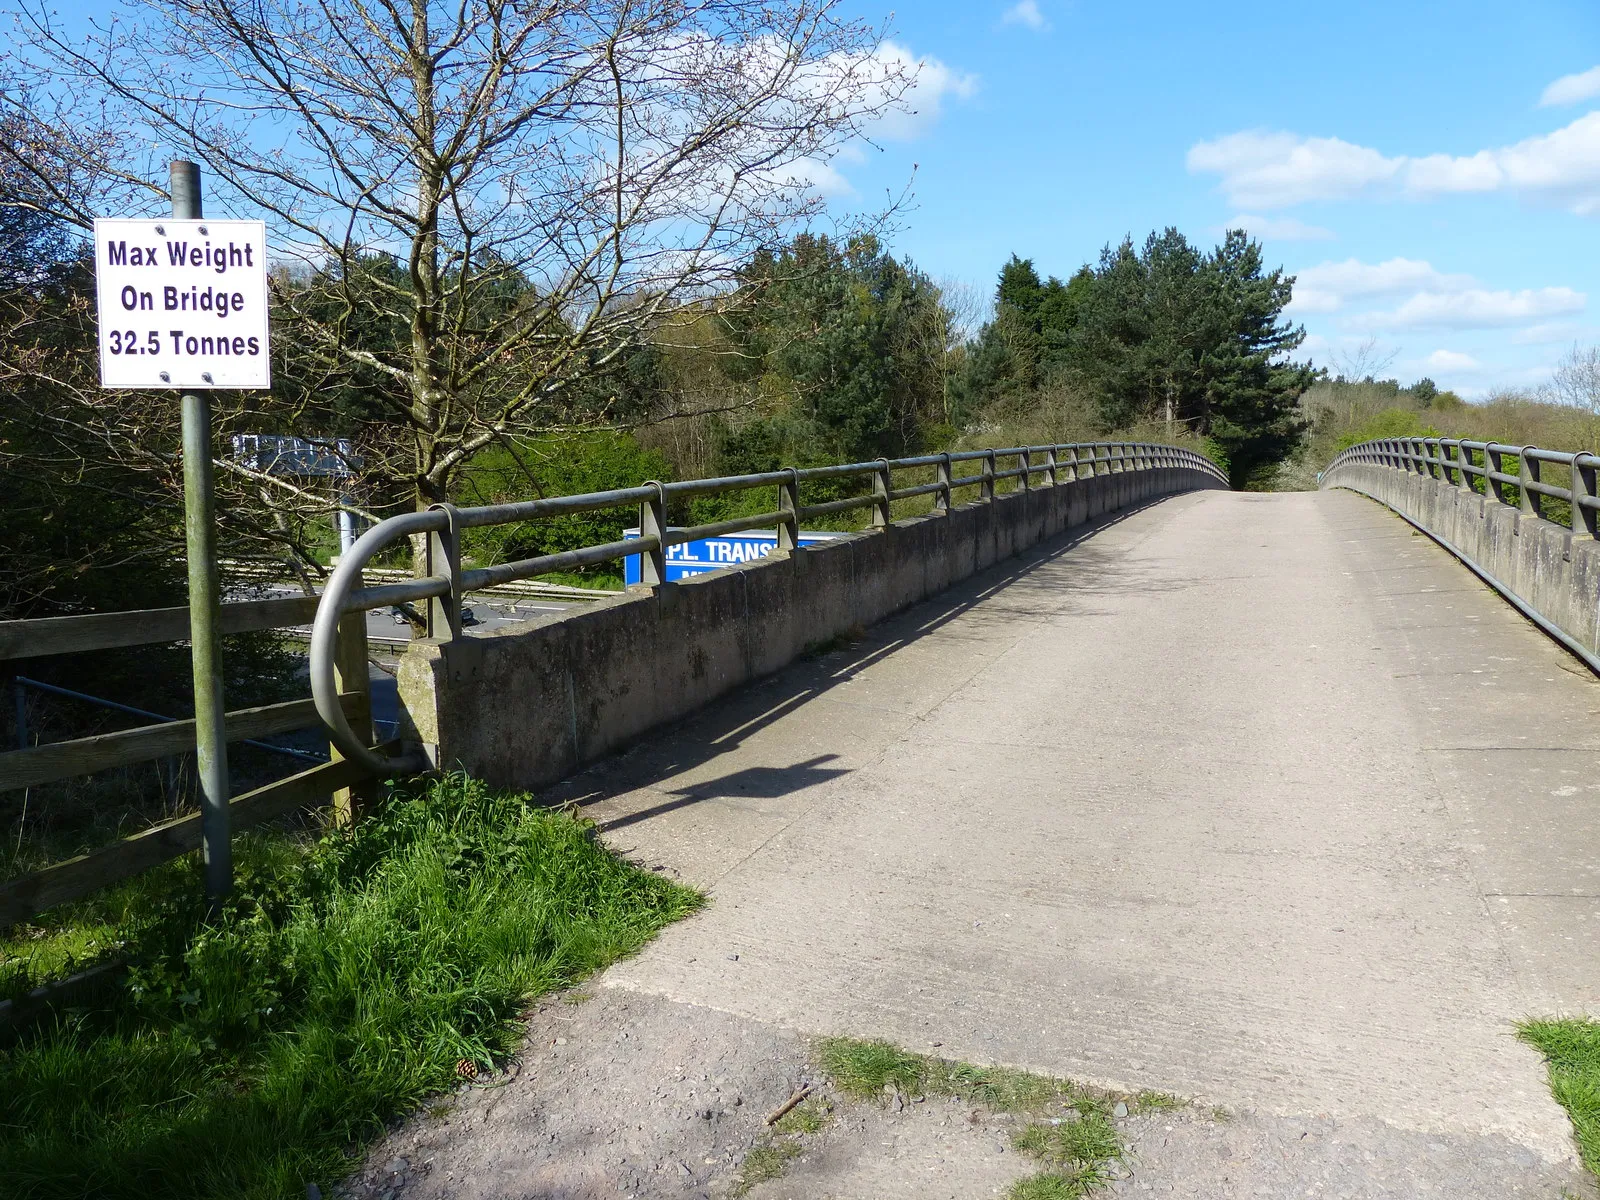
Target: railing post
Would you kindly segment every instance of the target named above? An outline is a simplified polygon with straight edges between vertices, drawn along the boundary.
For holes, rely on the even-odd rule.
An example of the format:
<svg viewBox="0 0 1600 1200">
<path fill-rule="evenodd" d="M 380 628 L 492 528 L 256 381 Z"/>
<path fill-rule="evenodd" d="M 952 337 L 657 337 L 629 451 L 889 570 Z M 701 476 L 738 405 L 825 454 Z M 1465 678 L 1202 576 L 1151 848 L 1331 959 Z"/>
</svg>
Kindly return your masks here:
<svg viewBox="0 0 1600 1200">
<path fill-rule="evenodd" d="M 936 465 L 936 480 L 940 485 L 940 490 L 936 495 L 936 510 L 948 513 L 952 507 L 953 501 L 951 483 L 952 475 L 950 454 L 947 452 L 940 455 L 940 460 Z"/>
<path fill-rule="evenodd" d="M 1505 502 L 1503 483 L 1496 476 L 1503 473 L 1503 457 L 1500 451 L 1493 449 L 1492 444 L 1486 444 L 1484 452 L 1485 494 L 1487 498 L 1501 503 Z"/>
<path fill-rule="evenodd" d="M 1530 457 L 1528 452 L 1535 447 L 1524 446 L 1518 455 L 1520 464 L 1518 479 L 1537 483 L 1542 481 L 1542 464 L 1536 459 Z M 1522 511 L 1542 518 L 1544 514 L 1542 495 L 1519 483 L 1519 506 Z"/>
<path fill-rule="evenodd" d="M 1073 482 L 1079 481 L 1080 477 L 1078 446 L 1075 444 L 1067 448 L 1070 456 L 1069 468 L 1070 472 L 1070 480 Z"/>
<path fill-rule="evenodd" d="M 373 742 L 370 678 L 368 663 L 367 611 L 345 613 L 340 619 L 334 666 L 335 687 L 340 695 L 355 693 L 360 699 L 346 713 L 352 732 L 367 745 Z M 333 794 L 331 809 L 334 825 L 341 827 L 351 826 L 374 796 L 377 787 L 372 780 L 336 790 Z M 329 743 L 331 761 L 340 761 L 345 757 L 335 744 Z M 353 586 L 357 591 L 365 585 L 359 573 Z"/>
<path fill-rule="evenodd" d="M 872 475 L 874 503 L 872 525 L 876 528 L 887 528 L 891 522 L 891 474 L 888 459 L 879 459 Z"/>
<path fill-rule="evenodd" d="M 980 499 L 986 503 L 993 501 L 995 493 L 995 472 L 996 457 L 994 451 L 990 450 L 985 453 L 982 481 L 980 485 Z"/>
<path fill-rule="evenodd" d="M 798 546 L 798 473 L 796 468 L 787 468 L 789 478 L 778 485 L 778 508 L 785 516 L 779 521 L 777 531 L 777 551 L 792 553 Z"/>
<path fill-rule="evenodd" d="M 1572 468 L 1571 497 L 1571 527 L 1574 533 L 1587 533 L 1592 539 L 1597 535 L 1597 512 L 1581 503 L 1583 498 L 1596 499 L 1596 467 L 1600 460 L 1579 451 L 1574 457 Z"/>
<path fill-rule="evenodd" d="M 1024 448 L 1018 455 L 1018 467 L 1021 472 L 1020 479 L 1020 488 L 1024 491 L 1031 490 L 1031 452 Z"/>
<path fill-rule="evenodd" d="M 655 488 L 654 495 L 640 503 L 640 528 L 641 538 L 656 538 L 657 546 L 641 554 L 641 583 L 647 586 L 661 586 L 667 581 L 667 548 L 665 544 L 668 531 L 666 517 L 664 487 L 659 481 L 648 481 L 646 485 Z"/>
<path fill-rule="evenodd" d="M 1057 448 L 1052 445 L 1046 449 L 1046 461 L 1045 472 L 1047 480 L 1047 486 L 1054 487 L 1058 485 L 1057 468 Z"/>
<path fill-rule="evenodd" d="M 461 590 L 459 528 L 455 506 L 448 503 L 430 505 L 430 510 L 444 514 L 446 528 L 428 533 L 426 553 L 426 569 L 429 576 L 446 576 L 449 581 L 449 593 L 443 597 L 431 597 L 427 604 L 426 634 L 429 639 L 454 640 L 461 637 L 461 610 L 463 594 Z"/>
</svg>

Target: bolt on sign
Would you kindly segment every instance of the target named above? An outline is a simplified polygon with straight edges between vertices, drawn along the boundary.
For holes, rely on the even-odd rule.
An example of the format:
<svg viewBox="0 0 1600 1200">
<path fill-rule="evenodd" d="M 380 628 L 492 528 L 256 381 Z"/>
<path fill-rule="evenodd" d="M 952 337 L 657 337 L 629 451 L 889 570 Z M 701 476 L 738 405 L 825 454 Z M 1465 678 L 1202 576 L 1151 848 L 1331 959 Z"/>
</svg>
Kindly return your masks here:
<svg viewBox="0 0 1600 1200">
<path fill-rule="evenodd" d="M 94 222 L 101 384 L 107 388 L 265 388 L 270 386 L 265 223 L 257 220 L 110 219 Z"/>
</svg>

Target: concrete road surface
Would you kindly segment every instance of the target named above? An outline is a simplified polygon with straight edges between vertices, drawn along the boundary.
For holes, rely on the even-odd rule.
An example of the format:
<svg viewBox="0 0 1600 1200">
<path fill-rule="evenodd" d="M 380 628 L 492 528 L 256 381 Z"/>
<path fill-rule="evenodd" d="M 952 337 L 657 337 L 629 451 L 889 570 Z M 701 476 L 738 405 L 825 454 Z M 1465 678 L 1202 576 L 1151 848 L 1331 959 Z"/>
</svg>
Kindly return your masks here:
<svg viewBox="0 0 1600 1200">
<path fill-rule="evenodd" d="M 621 851 L 676 870 L 710 891 L 711 905 L 605 976 L 604 984 L 808 1033 L 874 1036 L 951 1057 L 1025 1067 L 1118 1087 L 1160 1089 L 1271 1118 L 1307 1116 L 1410 1136 L 1448 1136 L 1474 1195 L 1510 1194 L 1503 1164 L 1537 1160 L 1567 1171 L 1575 1160 L 1566 1117 L 1550 1098 L 1538 1054 L 1514 1039 L 1514 1022 L 1529 1015 L 1591 1011 L 1600 1003 L 1600 686 L 1447 555 L 1374 503 L 1348 493 L 1257 495 L 1207 492 L 1153 504 L 1041 556 L 1010 563 L 872 631 L 861 645 L 802 664 L 563 786 Z"/>
</svg>

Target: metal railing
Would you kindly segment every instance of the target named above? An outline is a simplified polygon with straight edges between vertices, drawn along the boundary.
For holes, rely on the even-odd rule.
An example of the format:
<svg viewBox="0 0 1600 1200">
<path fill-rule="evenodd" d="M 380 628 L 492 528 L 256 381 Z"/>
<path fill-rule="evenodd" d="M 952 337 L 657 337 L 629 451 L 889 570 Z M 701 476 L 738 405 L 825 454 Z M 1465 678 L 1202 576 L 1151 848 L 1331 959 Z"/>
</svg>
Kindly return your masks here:
<svg viewBox="0 0 1600 1200">
<path fill-rule="evenodd" d="M 1382 466 L 1440 479 L 1456 487 L 1477 489 L 1472 481 L 1484 480 L 1482 494 L 1500 503 L 1508 503 L 1505 488 L 1516 487 L 1521 511 L 1545 518 L 1544 499 L 1564 500 L 1570 507 L 1569 525 L 1574 533 L 1599 538 L 1600 498 L 1596 491 L 1600 457 L 1587 452 L 1563 452 L 1534 447 L 1458 439 L 1417 437 L 1367 441 L 1342 451 L 1318 476 L 1319 482 L 1342 465 L 1354 464 Z M 1572 486 L 1564 488 L 1540 478 L 1546 464 L 1569 468 Z M 1518 468 L 1515 473 L 1506 470 L 1509 461 Z"/>
<path fill-rule="evenodd" d="M 443 504 L 386 519 L 365 532 L 343 557 L 325 587 L 310 637 L 310 670 L 313 698 L 332 741 L 346 757 L 382 774 L 401 774 L 427 768 L 420 754 L 390 757 L 371 747 L 351 728 L 339 701 L 340 622 L 365 610 L 426 601 L 426 636 L 450 642 L 462 637 L 461 602 L 466 593 L 540 575 L 641 556 L 643 586 L 665 583 L 667 550 L 674 545 L 755 529 L 776 527 L 778 552 L 793 552 L 804 521 L 871 507 L 873 528 L 890 526 L 893 502 L 932 495 L 936 512 L 950 510 L 958 489 L 977 488 L 979 503 L 993 502 L 998 482 L 1015 479 L 1017 490 L 1054 486 L 1104 474 L 1165 468 L 1190 468 L 1227 483 L 1225 474 L 1207 458 L 1185 448 L 1145 443 L 1110 442 L 978 450 L 669 483 L 651 482 L 637 487 L 471 508 Z M 463 569 L 460 534 L 464 529 L 638 506 L 639 537 L 490 566 Z M 669 528 L 666 511 L 669 501 L 767 488 L 776 488 L 776 507 L 769 511 L 686 528 Z M 426 538 L 424 575 L 403 582 L 364 586 L 363 570 L 386 546 L 409 538 Z M 800 503 L 800 485 L 820 481 L 871 481 L 870 493 L 810 504 Z M 896 487 L 895 472 L 933 468 L 933 481 Z M 977 473 L 956 475 L 976 463 Z M 1017 463 L 1001 470 L 1001 459 Z"/>
</svg>

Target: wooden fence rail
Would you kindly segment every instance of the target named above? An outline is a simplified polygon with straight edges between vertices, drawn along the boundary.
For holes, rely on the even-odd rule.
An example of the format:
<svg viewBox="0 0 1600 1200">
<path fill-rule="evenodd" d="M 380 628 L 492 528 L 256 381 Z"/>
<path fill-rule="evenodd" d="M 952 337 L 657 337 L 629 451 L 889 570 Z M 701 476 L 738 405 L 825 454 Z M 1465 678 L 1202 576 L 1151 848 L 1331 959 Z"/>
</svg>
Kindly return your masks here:
<svg viewBox="0 0 1600 1200">
<path fill-rule="evenodd" d="M 84 896 L 200 847 L 200 815 L 196 813 L 169 820 L 109 845 L 0 884 L 0 931 L 51 906 Z M 195 721 L 177 720 L 0 753 L 0 791 L 31 787 L 195 751 Z M 0 622 L 0 662 L 182 641 L 190 635 L 188 607 L 156 609 Z M 332 760 L 241 794 L 228 801 L 232 829 L 246 829 L 303 807 L 332 802 L 337 820 L 349 820 L 375 777 L 370 768 L 330 747 Z M 358 612 L 342 622 L 338 701 L 353 725 L 368 742 L 372 738 L 365 616 Z M 304 626 L 314 620 L 320 598 L 315 595 L 229 602 L 221 605 L 221 631 L 234 634 Z M 232 742 L 316 727 L 321 723 L 313 701 L 308 698 L 232 711 L 225 715 L 226 739 Z"/>
</svg>

